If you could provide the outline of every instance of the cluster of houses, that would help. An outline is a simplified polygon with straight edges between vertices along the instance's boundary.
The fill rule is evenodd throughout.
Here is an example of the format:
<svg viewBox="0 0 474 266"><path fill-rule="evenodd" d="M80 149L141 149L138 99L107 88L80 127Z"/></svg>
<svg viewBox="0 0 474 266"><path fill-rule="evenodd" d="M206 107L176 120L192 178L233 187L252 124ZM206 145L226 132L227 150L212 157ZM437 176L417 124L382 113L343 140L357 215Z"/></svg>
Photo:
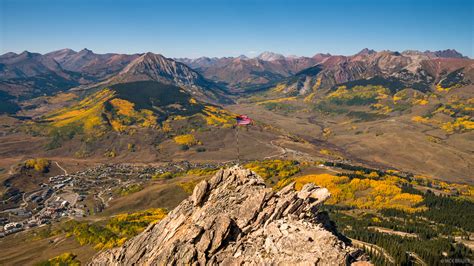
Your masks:
<svg viewBox="0 0 474 266"><path fill-rule="evenodd" d="M24 210L20 210L11 212L15 217L17 221L13 222L6 218L0 219L0 224L3 225L3 231L0 226L0 238L23 230L43 225L49 224L53 221L61 219L63 217L81 217L85 216L85 211L74 206L68 201L56 196L53 196L47 200L44 205L40 205L36 208L36 212L34 213ZM18 215L20 211L24 212L24 216ZM17 220L23 216L23 220Z"/></svg>
<svg viewBox="0 0 474 266"><path fill-rule="evenodd" d="M12 193L11 197L20 197L24 201L21 207L4 210L3 214L9 214L0 216L0 238L26 229L49 224L64 217L84 217L90 213L90 208L94 207L93 212L101 211L107 203L103 202L105 197L109 200L113 197L112 192L115 189L133 182L145 182L158 173L171 172L181 172L197 168L215 168L223 166L219 164L200 164L185 162L172 163L158 166L151 166L128 164L105 164L90 168L73 174L53 176L49 178L49 182L40 184L38 189L25 195L21 192ZM88 206L85 202L87 198L95 200L94 206ZM62 195L66 194L75 199L67 201ZM103 193L103 197L97 196Z"/></svg>
<svg viewBox="0 0 474 266"><path fill-rule="evenodd" d="M4 210L3 213L9 216L0 219L0 238L23 230L51 223L51 221L76 213L68 201L62 199L54 196L56 192L71 184L72 178L66 175L60 175L49 178L49 184L43 183L39 185L39 189L29 193L28 196L20 194L24 201L21 207Z"/></svg>

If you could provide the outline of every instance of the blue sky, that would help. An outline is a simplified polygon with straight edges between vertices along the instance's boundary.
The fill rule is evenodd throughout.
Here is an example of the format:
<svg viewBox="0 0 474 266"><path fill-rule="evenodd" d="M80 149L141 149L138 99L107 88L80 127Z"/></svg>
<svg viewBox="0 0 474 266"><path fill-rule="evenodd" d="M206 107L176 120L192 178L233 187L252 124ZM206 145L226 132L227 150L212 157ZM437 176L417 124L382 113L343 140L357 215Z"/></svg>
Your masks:
<svg viewBox="0 0 474 266"><path fill-rule="evenodd" d="M42 53L67 47L78 51L86 47L98 53L115 52L126 53L157 52L169 57L232 56L243 54L250 56L268 50L280 53L311 56L319 52L335 54L353 54L366 47L378 50L384 49L401 51L406 49L431 50L452 48L474 58L473 37L473 0L418 1L406 0L352 0L312 0L252 0L170 0L166 1L124 0L0 0L0 54L10 51L19 52L25 50Z"/></svg>

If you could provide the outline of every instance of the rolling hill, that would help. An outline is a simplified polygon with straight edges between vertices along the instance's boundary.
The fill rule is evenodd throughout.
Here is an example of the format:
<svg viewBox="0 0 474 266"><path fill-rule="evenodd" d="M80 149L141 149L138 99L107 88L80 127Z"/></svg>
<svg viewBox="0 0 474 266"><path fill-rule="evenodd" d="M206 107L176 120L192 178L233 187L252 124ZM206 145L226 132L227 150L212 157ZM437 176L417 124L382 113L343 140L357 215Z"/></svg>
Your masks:
<svg viewBox="0 0 474 266"><path fill-rule="evenodd" d="M93 93L77 103L63 109L51 113L41 118L41 122L58 128L74 127L86 134L99 135L106 129L123 132L130 127L146 127L159 128L162 122L173 116L191 116L197 114L202 114L206 107L204 103L199 101L192 97L190 93L179 87L154 81L134 81L136 82L120 83L116 84Z"/></svg>
<svg viewBox="0 0 474 266"><path fill-rule="evenodd" d="M158 54L149 53L145 53L131 62L121 71L117 74L97 85L105 84L109 85L137 81L143 81L147 80L156 81L181 87L185 89L195 97L203 99L212 102L225 102L229 100L224 96L224 91L214 83L205 79L199 74L184 64L175 61Z"/></svg>
<svg viewBox="0 0 474 266"><path fill-rule="evenodd" d="M115 144L141 142L145 140L154 144L150 146L153 150L155 146L166 140L183 135L182 139L175 140L177 144L192 146L198 143L191 134L198 130L208 130L212 128L230 128L233 124L234 115L220 107L200 101L183 88L154 81L134 81L136 82L120 83L89 92L89 95L70 102L63 108L51 111L24 124L22 130L36 136L41 136L47 140L45 150L56 151L69 156L76 156L83 157L110 151ZM131 150L133 148L125 146L120 148L114 148L114 154L118 153L122 148Z"/></svg>

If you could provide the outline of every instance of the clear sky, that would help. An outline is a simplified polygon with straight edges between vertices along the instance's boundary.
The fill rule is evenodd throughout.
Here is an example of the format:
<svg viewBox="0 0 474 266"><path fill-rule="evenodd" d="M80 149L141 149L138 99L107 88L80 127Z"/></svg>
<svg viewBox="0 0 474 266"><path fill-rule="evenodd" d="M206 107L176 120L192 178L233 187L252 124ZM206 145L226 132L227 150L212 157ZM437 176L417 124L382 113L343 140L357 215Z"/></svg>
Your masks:
<svg viewBox="0 0 474 266"><path fill-rule="evenodd" d="M240 0L172 0L164 1L128 0L0 0L0 53L29 51L42 53L63 48L78 50L87 48L99 53L113 52L126 53L139 53L149 51L163 54L169 57L232 56L243 54L250 56L268 50L289 55L303 55L310 56L320 52L335 54L353 54L366 47L377 50L391 50L402 51L407 49L434 50L453 48L470 57L474 57L473 46L474 0L376 0L292 0Z"/></svg>

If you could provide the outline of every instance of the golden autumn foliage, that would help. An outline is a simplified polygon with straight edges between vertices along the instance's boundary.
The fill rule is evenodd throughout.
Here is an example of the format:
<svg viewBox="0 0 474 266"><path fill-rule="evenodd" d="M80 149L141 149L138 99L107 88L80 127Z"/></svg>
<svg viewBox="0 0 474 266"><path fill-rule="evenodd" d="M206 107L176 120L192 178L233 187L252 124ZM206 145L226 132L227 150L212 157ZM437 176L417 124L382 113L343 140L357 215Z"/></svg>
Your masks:
<svg viewBox="0 0 474 266"><path fill-rule="evenodd" d="M163 122L162 127L163 132L168 133L172 131L173 130L172 128L169 120L167 120Z"/></svg>
<svg viewBox="0 0 474 266"><path fill-rule="evenodd" d="M399 102L399 101L404 99L402 95L399 95L395 94L392 99L393 103L395 103L395 104Z"/></svg>
<svg viewBox="0 0 474 266"><path fill-rule="evenodd" d="M157 125L157 118L151 110L143 109L141 111L140 109L141 118L142 120L140 121L142 127L156 127Z"/></svg>
<svg viewBox="0 0 474 266"><path fill-rule="evenodd" d="M194 135L190 134L186 134L184 135L180 135L173 138L174 142L180 145L192 146L198 144L199 142L195 139Z"/></svg>
<svg viewBox="0 0 474 266"><path fill-rule="evenodd" d="M331 101L338 104L358 105L362 104L371 103L375 103L380 99L384 99L388 97L390 93L388 89L381 86L375 86L370 85L366 86L355 86L348 90L346 86L339 86L337 90L329 94L326 98Z"/></svg>
<svg viewBox="0 0 474 266"><path fill-rule="evenodd" d="M321 149L319 152L320 154L325 155L330 155L331 153L329 150L325 149Z"/></svg>
<svg viewBox="0 0 474 266"><path fill-rule="evenodd" d="M462 117L459 117L454 120L455 121L444 123L440 126L445 131L450 134L456 132L462 132L472 130L474 129L474 122L470 116L466 116Z"/></svg>
<svg viewBox="0 0 474 266"><path fill-rule="evenodd" d="M126 126L121 124L119 121L115 120L111 120L110 123L113 130L118 132L122 132L126 130Z"/></svg>
<svg viewBox="0 0 474 266"><path fill-rule="evenodd" d="M307 103L312 102L314 99L316 95L317 90L320 88L322 79L320 78L318 78L314 85L312 87L312 91L309 95L305 97L303 101Z"/></svg>
<svg viewBox="0 0 474 266"><path fill-rule="evenodd" d="M77 266L81 265L80 261L75 258L77 257L75 254L68 252L61 254L46 261L43 261L36 264L38 266L62 266L66 265L71 266Z"/></svg>
<svg viewBox="0 0 474 266"><path fill-rule="evenodd" d="M168 172L161 173L157 173L152 176L152 179L170 179L174 177L173 173L166 171Z"/></svg>
<svg viewBox="0 0 474 266"><path fill-rule="evenodd" d="M188 194L192 194L195 186L201 181L199 180L190 180L192 181L182 182L178 183L179 186Z"/></svg>
<svg viewBox="0 0 474 266"><path fill-rule="evenodd" d="M50 120L52 126L58 128L69 126L74 126L83 127L84 133L97 136L102 135L105 127L107 126L105 121L103 120L102 115L104 108L104 103L113 97L114 93L110 90L104 89L84 99L77 104L71 107L62 109L56 112L52 113L45 117L49 122Z"/></svg>
<svg viewBox="0 0 474 266"><path fill-rule="evenodd" d="M307 96L305 97L303 101L306 103L311 103L314 99L316 95L316 94L317 93L313 92L311 93Z"/></svg>
<svg viewBox="0 0 474 266"><path fill-rule="evenodd" d="M452 86L448 87L446 87L446 88L441 85L441 83L437 83L439 84L436 84L436 91L441 92L449 92L451 90L456 89L462 87L462 85L460 84L452 84Z"/></svg>
<svg viewBox="0 0 474 266"><path fill-rule="evenodd" d="M383 109L385 106L383 104L379 103L375 103L370 106L374 109Z"/></svg>
<svg viewBox="0 0 474 266"><path fill-rule="evenodd" d="M410 119L414 122L428 124L430 123L430 120L427 118L420 116L415 116Z"/></svg>
<svg viewBox="0 0 474 266"><path fill-rule="evenodd" d="M50 164L51 164L49 160L42 158L38 158L36 159L29 159L25 161L24 166L29 169L33 169L38 172L46 172L49 170Z"/></svg>
<svg viewBox="0 0 474 266"><path fill-rule="evenodd" d="M450 117L450 121L444 122L432 120L428 121L427 119L416 119L412 121L426 123L430 122L430 123L437 126L444 131L449 134L466 132L474 129L474 122L472 116L472 112L474 109L474 98L464 99L457 96L451 96L447 102L440 105L433 111L431 115L440 114L446 115Z"/></svg>
<svg viewBox="0 0 474 266"><path fill-rule="evenodd" d="M331 151L327 149L321 149L319 152L320 154L329 156L335 158L339 159L343 159L343 158L339 153Z"/></svg>
<svg viewBox="0 0 474 266"><path fill-rule="evenodd" d="M166 209L157 208L153 209L148 209L148 210L122 214L117 215L110 219L106 226L109 229L113 232L119 235L129 237L136 235L142 231L150 224L158 222L166 217L167 213Z"/></svg>
<svg viewBox="0 0 474 266"><path fill-rule="evenodd" d="M444 93L448 92L453 89L459 88L463 85L459 84L455 84L449 87L443 87L439 82L436 86L436 91L440 92L444 92Z"/></svg>
<svg viewBox="0 0 474 266"><path fill-rule="evenodd" d="M407 103L414 105L425 105L429 103L428 99L429 99L430 96L428 95L412 89L404 89L395 93L391 99L392 103L396 105L400 104Z"/></svg>
<svg viewBox="0 0 474 266"><path fill-rule="evenodd" d="M313 87L312 88L314 93L317 89L319 89L321 85L322 79L320 76L318 79L317 77L317 80Z"/></svg>
<svg viewBox="0 0 474 266"><path fill-rule="evenodd" d="M426 99L417 99L413 101L413 104L418 105L426 105L430 102Z"/></svg>
<svg viewBox="0 0 474 266"><path fill-rule="evenodd" d="M112 127L115 131L121 132L125 131L131 127L129 126L153 127L157 127L157 118L151 110L144 109L138 110L140 111L135 110L135 104L123 99L115 98L109 101L114 111L109 116L109 120Z"/></svg>
<svg viewBox="0 0 474 266"><path fill-rule="evenodd" d="M260 105L270 103L279 103L289 101L295 101L296 99L296 97L285 97L281 98L273 99L261 101L256 104Z"/></svg>
<svg viewBox="0 0 474 266"><path fill-rule="evenodd" d="M108 149L104 154L105 157L114 158L117 156L117 151L116 153L115 148L111 148L113 149Z"/></svg>
<svg viewBox="0 0 474 266"><path fill-rule="evenodd" d="M436 109L433 113L434 114L439 113L443 113L450 116L455 117L459 117L465 115L471 115L473 110L474 110L474 98L464 99L460 98L456 96L452 96L448 101L449 102L444 103Z"/></svg>
<svg viewBox="0 0 474 266"><path fill-rule="evenodd" d="M465 184L449 183L442 181L434 179L432 177L421 175L415 175L413 180L411 182L412 185L416 185L427 186L442 190L449 193L454 193L459 195L468 197L472 201L474 201L474 186Z"/></svg>
<svg viewBox="0 0 474 266"><path fill-rule="evenodd" d="M434 113L443 113L450 116L455 115L456 112L453 110L449 108L445 105L442 105L442 106L437 109L436 109Z"/></svg>
<svg viewBox="0 0 474 266"><path fill-rule="evenodd" d="M377 110L377 113L383 114L387 114L392 112L394 110L390 106L379 103L375 103L370 106L371 108Z"/></svg>
<svg viewBox="0 0 474 266"><path fill-rule="evenodd" d="M53 128L60 128L75 127L82 130L80 131L89 136L96 137L100 137L110 128L115 131L120 132L126 132L133 127L158 127L157 116L150 110L145 109L135 110L135 104L123 99L115 98L115 92L109 89L104 89L85 98L78 103L72 106L47 115L45 119L50 121ZM106 105L111 107L106 109Z"/></svg>
<svg viewBox="0 0 474 266"><path fill-rule="evenodd" d="M377 180L368 178L364 179L356 178L350 179L346 176L338 176L327 174L319 174L317 175L308 175L287 179L283 179L276 185L276 189L281 188L293 181L295 182L295 189L299 190L307 183L312 183L328 189L331 194L328 204L337 204L356 207L363 209L375 209L377 210L390 208L402 210L408 212L414 212L424 210L424 207L417 207L423 200L423 196L406 193L402 193L397 184L402 182L400 178L393 176L386 177L384 180Z"/></svg>
<svg viewBox="0 0 474 266"><path fill-rule="evenodd" d="M195 168L187 171L186 174L190 175L201 176L211 175L215 174L218 170L219 169L207 168Z"/></svg>
<svg viewBox="0 0 474 266"><path fill-rule="evenodd" d="M143 188L143 186L139 184L131 184L124 187L117 189L117 193L121 196L127 196L127 195L135 193L142 190Z"/></svg>
<svg viewBox="0 0 474 266"><path fill-rule="evenodd" d="M271 89L272 92L278 92L278 93L283 91L286 87L286 85L282 83L277 84L274 88Z"/></svg>
<svg viewBox="0 0 474 266"><path fill-rule="evenodd" d="M439 84L436 85L436 90L439 92L447 92L451 89L447 88L444 88Z"/></svg>
<svg viewBox="0 0 474 266"><path fill-rule="evenodd" d="M271 177L286 178L293 176L301 170L298 164L299 163L295 161L285 160L267 160L263 161L257 161L245 164L244 167L251 170L255 172L259 175L265 180Z"/></svg>
<svg viewBox="0 0 474 266"><path fill-rule="evenodd" d="M113 217L104 225L97 223L80 222L73 220L66 222L59 231L59 233L65 233L69 237L73 236L78 241L80 245L93 245L95 249L99 250L108 249L121 245L128 239L140 233L150 224L158 222L168 215L166 209L157 209L151 209L130 213L120 214Z"/></svg>
<svg viewBox="0 0 474 266"><path fill-rule="evenodd" d="M207 125L216 126L221 126L225 128L229 128L233 126L235 123L235 119L236 115L226 110L222 109L221 108L209 105L206 105L202 112L203 112Z"/></svg>
<svg viewBox="0 0 474 266"><path fill-rule="evenodd" d="M323 128L323 133L322 131L323 137L328 138L332 133L332 132L330 128Z"/></svg>
<svg viewBox="0 0 474 266"><path fill-rule="evenodd" d="M116 98L111 100L110 99L110 104L114 107L119 115L130 116L134 115L135 110L134 109L134 104L128 101L122 99Z"/></svg>
<svg viewBox="0 0 474 266"><path fill-rule="evenodd" d="M99 109L105 101L113 97L113 92L107 89L104 89L84 99L77 104L69 108L65 108L57 112L53 113L47 118L55 122L55 125L59 126L73 122L85 117L97 109Z"/></svg>
<svg viewBox="0 0 474 266"><path fill-rule="evenodd" d="M436 126L443 130L448 134L460 133L472 130L474 129L474 122L472 116L470 115L471 111L474 107L473 103L469 99L465 100L460 99L456 97L453 97L446 103L440 105L436 110L432 112L432 116L439 113L449 116L451 121L444 122L419 116L412 117L412 121L420 123L428 124Z"/></svg>
<svg viewBox="0 0 474 266"><path fill-rule="evenodd" d="M429 102L429 95L427 95L418 91L408 91L404 90L398 93L403 92L403 99L406 100L410 99L410 103L413 105L427 105ZM408 94L412 95L409 98Z"/></svg>

